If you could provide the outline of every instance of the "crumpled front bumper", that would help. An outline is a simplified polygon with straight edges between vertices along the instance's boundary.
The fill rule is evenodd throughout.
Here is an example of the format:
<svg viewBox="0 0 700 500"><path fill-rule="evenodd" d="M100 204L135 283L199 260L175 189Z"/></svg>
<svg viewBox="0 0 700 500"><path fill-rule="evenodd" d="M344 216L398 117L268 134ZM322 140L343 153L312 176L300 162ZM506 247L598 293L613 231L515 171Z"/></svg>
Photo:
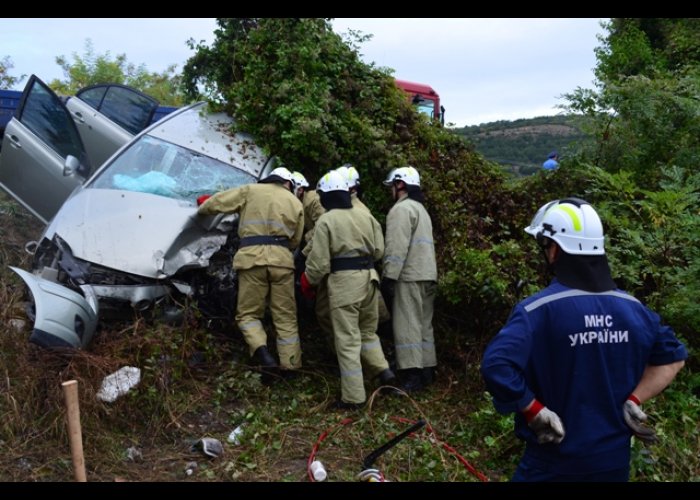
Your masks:
<svg viewBox="0 0 700 500"><path fill-rule="evenodd" d="M29 340L34 343L46 348L66 347L83 348L89 344L97 327L98 313L99 308L97 298L92 288L88 285L81 286L82 295L57 283L45 279L15 267L9 267L22 278L29 288L33 297L35 308L35 317L34 328Z"/></svg>

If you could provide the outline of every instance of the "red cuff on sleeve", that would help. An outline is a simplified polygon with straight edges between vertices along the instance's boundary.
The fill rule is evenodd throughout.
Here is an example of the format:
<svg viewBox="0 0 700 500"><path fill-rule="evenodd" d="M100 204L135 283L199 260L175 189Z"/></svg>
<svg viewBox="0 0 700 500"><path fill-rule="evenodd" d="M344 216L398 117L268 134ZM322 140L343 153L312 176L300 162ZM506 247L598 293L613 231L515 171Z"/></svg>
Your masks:
<svg viewBox="0 0 700 500"><path fill-rule="evenodd" d="M544 407L539 401L535 399L533 403L528 410L523 410L522 412L526 419L528 423L532 421L535 417Z"/></svg>
<svg viewBox="0 0 700 500"><path fill-rule="evenodd" d="M205 194L200 196L197 198L197 205L200 206L210 198L212 196L209 194Z"/></svg>

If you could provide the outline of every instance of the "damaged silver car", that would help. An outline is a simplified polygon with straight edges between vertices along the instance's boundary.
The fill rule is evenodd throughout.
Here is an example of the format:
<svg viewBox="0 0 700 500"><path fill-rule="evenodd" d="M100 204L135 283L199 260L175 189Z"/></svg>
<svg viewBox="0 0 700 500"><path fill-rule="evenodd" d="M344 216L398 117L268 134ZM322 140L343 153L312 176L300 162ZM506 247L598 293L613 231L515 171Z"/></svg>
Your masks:
<svg viewBox="0 0 700 500"><path fill-rule="evenodd" d="M265 154L246 133L230 133L232 119L224 114L209 113L204 102L176 111L137 135L113 155L89 179L84 179L83 159L86 153L67 110L65 120L60 121L54 113L50 118L53 135L65 146L59 151L44 141L46 161L40 162L43 172L27 172L23 179L13 179L16 189L7 191L29 208L35 202L41 205L41 194L22 184L31 182L34 175L46 174L50 163L61 157L64 164L58 182L68 178L77 185L52 218L38 242L27 243L27 250L34 255L31 272L13 268L29 287L33 301L34 328L29 341L47 347L86 347L96 331L98 320L128 310L146 311L157 305L197 303L204 314L210 317L232 317L235 310L237 283L231 260L238 246L236 215L197 216L196 197L259 180L274 168L275 159ZM6 158L4 144L0 165L0 180L22 167ZM52 103L53 113L60 107Z"/></svg>

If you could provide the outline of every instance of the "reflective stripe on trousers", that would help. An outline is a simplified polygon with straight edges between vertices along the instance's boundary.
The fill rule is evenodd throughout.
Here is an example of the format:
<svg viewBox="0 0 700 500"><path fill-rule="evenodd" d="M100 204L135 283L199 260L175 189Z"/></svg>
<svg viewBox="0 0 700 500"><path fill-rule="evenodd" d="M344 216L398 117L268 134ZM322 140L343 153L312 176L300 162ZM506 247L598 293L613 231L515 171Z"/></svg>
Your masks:
<svg viewBox="0 0 700 500"><path fill-rule="evenodd" d="M395 288L395 294L393 303L392 314L397 365L398 369L434 367L437 363L432 322L434 301L436 289L436 284L430 281L410 282L397 281Z"/></svg>
<svg viewBox="0 0 700 500"><path fill-rule="evenodd" d="M256 349L263 345L267 345L267 335L262 325L266 304L268 300L273 322L277 335L277 345L281 368L292 369L301 367L301 349L299 340L294 292L294 273L292 269L270 266L258 266L250 269L238 271L239 286L236 322L243 335L252 356Z"/></svg>

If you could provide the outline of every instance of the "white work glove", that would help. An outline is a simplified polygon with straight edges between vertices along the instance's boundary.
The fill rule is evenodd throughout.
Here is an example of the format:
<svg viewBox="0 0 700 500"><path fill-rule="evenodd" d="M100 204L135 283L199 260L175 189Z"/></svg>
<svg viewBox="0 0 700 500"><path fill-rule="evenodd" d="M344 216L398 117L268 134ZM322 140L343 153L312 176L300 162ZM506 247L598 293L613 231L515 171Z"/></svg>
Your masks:
<svg viewBox="0 0 700 500"><path fill-rule="evenodd" d="M655 431L650 427L644 425L648 417L640 408L640 400L632 393L625 402L623 406L623 414L625 422L631 429L637 438L646 443L653 443L657 441L657 437Z"/></svg>
<svg viewBox="0 0 700 500"><path fill-rule="evenodd" d="M529 427L534 431L540 444L551 443L558 444L564 439L565 435L564 425L558 415L544 406L535 399L529 409L523 412Z"/></svg>

